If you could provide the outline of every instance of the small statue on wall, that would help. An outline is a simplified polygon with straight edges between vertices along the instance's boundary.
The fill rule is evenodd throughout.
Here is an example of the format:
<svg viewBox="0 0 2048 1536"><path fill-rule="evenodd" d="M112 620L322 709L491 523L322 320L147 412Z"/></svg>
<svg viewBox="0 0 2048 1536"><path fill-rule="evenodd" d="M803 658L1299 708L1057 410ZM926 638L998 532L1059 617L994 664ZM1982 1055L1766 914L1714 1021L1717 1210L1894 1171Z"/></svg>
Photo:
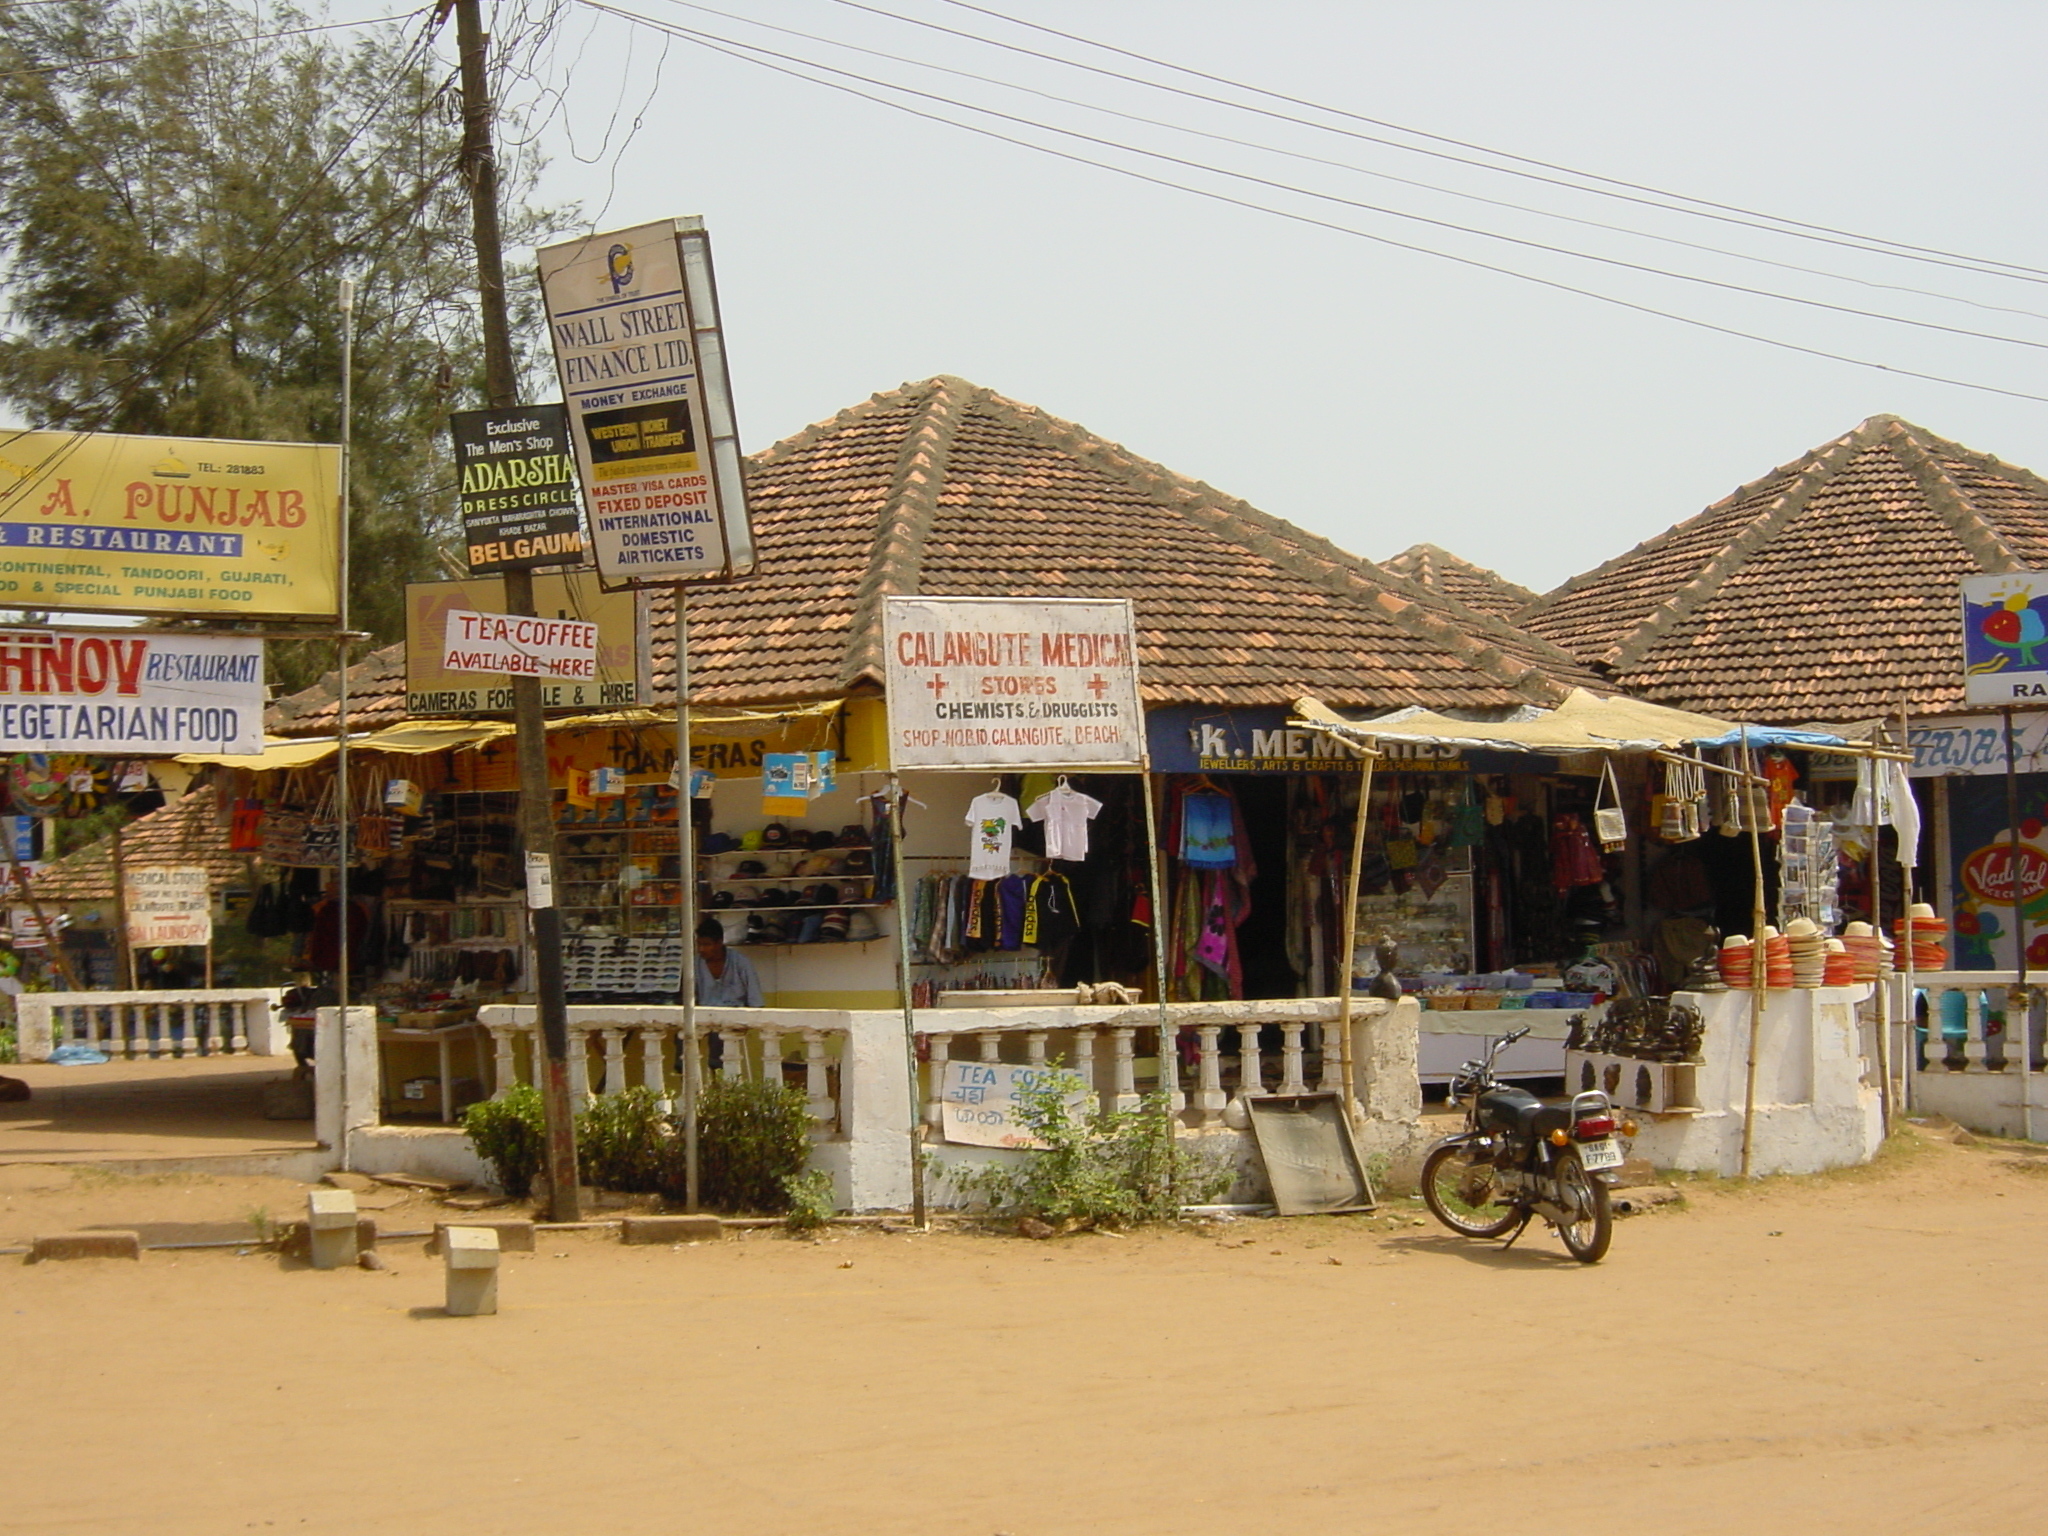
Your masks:
<svg viewBox="0 0 2048 1536"><path fill-rule="evenodd" d="M1398 950L1396 942L1390 936L1383 936L1377 941L1375 953L1379 969L1369 985L1368 992L1371 997L1397 1002L1404 994L1398 975Z"/></svg>

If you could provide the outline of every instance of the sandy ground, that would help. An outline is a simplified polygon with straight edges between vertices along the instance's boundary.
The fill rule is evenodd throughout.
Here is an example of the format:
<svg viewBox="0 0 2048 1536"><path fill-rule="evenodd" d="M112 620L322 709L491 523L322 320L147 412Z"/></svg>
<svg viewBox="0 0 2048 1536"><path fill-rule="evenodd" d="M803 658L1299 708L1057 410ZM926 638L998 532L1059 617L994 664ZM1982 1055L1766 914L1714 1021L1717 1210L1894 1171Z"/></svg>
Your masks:
<svg viewBox="0 0 2048 1536"><path fill-rule="evenodd" d="M1513 1251L1452 1239L1396 1200L1392 1217L1240 1222L1115 1239L1087 1234L1041 1244L983 1235L849 1232L815 1243L764 1232L691 1248L628 1249L590 1234L544 1235L539 1253L505 1259L500 1316L453 1320L440 1312L442 1273L412 1242L388 1246L389 1271L320 1273L230 1251L32 1266L0 1258L0 1323L10 1384L0 1415L10 1453L0 1531L126 1533L441 1531L587 1533L1250 1533L1281 1530L1464 1531L1530 1523L1654 1532L2034 1533L2048 1527L2048 1342L2037 1318L2048 1277L2048 1157L2010 1146L1911 1141L1868 1171L1753 1187L1690 1185L1687 1206L1623 1221L1608 1262L1585 1269L1533 1234ZM5 1235L128 1222L246 1230L252 1212L299 1210L304 1190L281 1181L0 1168ZM378 1213L386 1228L426 1224L437 1208L419 1197Z"/></svg>
<svg viewBox="0 0 2048 1536"><path fill-rule="evenodd" d="M245 1055L127 1060L75 1067L33 1063L4 1065L0 1073L28 1083L32 1099L0 1104L0 1162L254 1155L314 1146L312 1121L271 1121L263 1116L263 1089L292 1075L290 1056L260 1057Z"/></svg>

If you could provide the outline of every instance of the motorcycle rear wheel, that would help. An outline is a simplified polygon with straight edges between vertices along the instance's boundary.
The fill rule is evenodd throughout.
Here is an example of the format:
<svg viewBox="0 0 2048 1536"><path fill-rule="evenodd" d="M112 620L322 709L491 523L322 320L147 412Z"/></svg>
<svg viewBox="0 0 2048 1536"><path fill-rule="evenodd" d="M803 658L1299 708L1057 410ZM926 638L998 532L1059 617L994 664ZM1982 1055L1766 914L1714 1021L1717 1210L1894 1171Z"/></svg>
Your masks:
<svg viewBox="0 0 2048 1536"><path fill-rule="evenodd" d="M1494 1204L1499 1189L1497 1173L1490 1161L1473 1161L1467 1148L1456 1145L1434 1147L1427 1155L1421 1169L1421 1193L1431 1214L1459 1235L1482 1239L1499 1237L1520 1226L1525 1217L1514 1207Z"/></svg>
<svg viewBox="0 0 2048 1536"><path fill-rule="evenodd" d="M1579 1262L1589 1264L1597 1262L1607 1254L1612 1234L1612 1213L1607 1187L1586 1169L1575 1147L1567 1147L1560 1153L1556 1174L1561 1193L1569 1205L1585 1213L1578 1221L1564 1223L1558 1227L1559 1235L1570 1255Z"/></svg>

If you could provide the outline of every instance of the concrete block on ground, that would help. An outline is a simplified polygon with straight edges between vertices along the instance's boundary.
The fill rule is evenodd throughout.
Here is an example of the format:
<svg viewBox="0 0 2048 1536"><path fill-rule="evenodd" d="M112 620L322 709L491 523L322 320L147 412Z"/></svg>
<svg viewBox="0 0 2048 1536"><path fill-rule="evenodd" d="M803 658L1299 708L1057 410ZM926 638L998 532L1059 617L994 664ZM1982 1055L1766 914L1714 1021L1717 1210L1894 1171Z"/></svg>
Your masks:
<svg viewBox="0 0 2048 1536"><path fill-rule="evenodd" d="M627 1216L623 1219L621 1235L625 1244L668 1244L687 1242L721 1240L725 1233L724 1225L717 1216L700 1214Z"/></svg>
<svg viewBox="0 0 2048 1536"><path fill-rule="evenodd" d="M312 1230L307 1222L292 1221L281 1225L277 1242L278 1251L284 1257L310 1261L312 1256L311 1238ZM355 1224L357 1254L374 1249L378 1242L378 1229L374 1217L360 1216Z"/></svg>
<svg viewBox="0 0 2048 1536"><path fill-rule="evenodd" d="M446 1291L445 1309L450 1316L494 1315L497 1310L497 1283L500 1258L499 1235L494 1229L449 1225L437 1229L445 1263Z"/></svg>
<svg viewBox="0 0 2048 1536"><path fill-rule="evenodd" d="M358 1217L355 1194L348 1190L333 1188L316 1188L308 1194L309 1260L315 1269L332 1269L355 1266L359 1255L357 1232Z"/></svg>
<svg viewBox="0 0 2048 1536"><path fill-rule="evenodd" d="M499 1252L533 1252L535 1247L535 1224L530 1218L496 1218L460 1221L455 1223L437 1222L426 1249L430 1255L445 1251L445 1233L455 1227L476 1230L487 1230L497 1233Z"/></svg>
<svg viewBox="0 0 2048 1536"><path fill-rule="evenodd" d="M43 1235L33 1239L27 1262L93 1258L139 1259L142 1250L139 1232L134 1231L85 1231Z"/></svg>

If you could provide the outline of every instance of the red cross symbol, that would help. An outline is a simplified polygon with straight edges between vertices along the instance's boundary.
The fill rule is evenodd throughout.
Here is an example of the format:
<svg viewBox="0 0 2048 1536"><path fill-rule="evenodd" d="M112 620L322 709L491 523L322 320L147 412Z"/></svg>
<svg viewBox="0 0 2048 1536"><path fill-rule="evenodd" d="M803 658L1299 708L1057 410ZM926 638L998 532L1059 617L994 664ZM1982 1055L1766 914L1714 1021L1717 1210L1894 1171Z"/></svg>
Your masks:
<svg viewBox="0 0 2048 1536"><path fill-rule="evenodd" d="M1100 674L1096 674L1085 685L1094 695L1098 700L1102 697L1110 685Z"/></svg>
<svg viewBox="0 0 2048 1536"><path fill-rule="evenodd" d="M949 685L942 676L936 674L924 684L932 692L937 699Z"/></svg>

